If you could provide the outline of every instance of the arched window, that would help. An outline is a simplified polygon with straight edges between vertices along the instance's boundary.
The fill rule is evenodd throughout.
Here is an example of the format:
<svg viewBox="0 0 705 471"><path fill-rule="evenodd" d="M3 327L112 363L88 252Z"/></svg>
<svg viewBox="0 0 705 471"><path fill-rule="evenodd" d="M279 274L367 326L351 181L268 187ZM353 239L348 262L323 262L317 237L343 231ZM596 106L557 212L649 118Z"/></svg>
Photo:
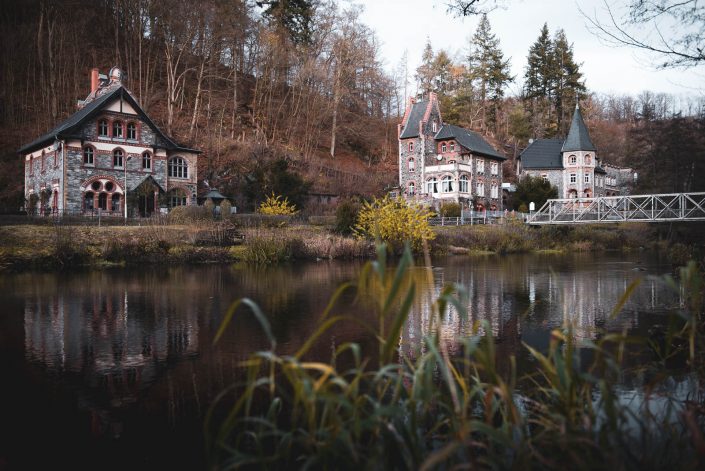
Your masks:
<svg viewBox="0 0 705 471"><path fill-rule="evenodd" d="M498 198L498 184L493 182L491 185L491 198Z"/></svg>
<svg viewBox="0 0 705 471"><path fill-rule="evenodd" d="M453 141L451 142L450 143L450 150L452 153L455 149L455 145Z"/></svg>
<svg viewBox="0 0 705 471"><path fill-rule="evenodd" d="M452 181L451 177L447 175L442 178L442 191L445 192L449 192L453 191L452 185Z"/></svg>
<svg viewBox="0 0 705 471"><path fill-rule="evenodd" d="M136 127L135 123L131 123L133 122L127 124L127 139L131 140L135 140L137 139L136 134Z"/></svg>
<svg viewBox="0 0 705 471"><path fill-rule="evenodd" d="M584 159L585 160L585 164L587 165L591 164L591 156L588 154L587 154Z"/></svg>
<svg viewBox="0 0 705 471"><path fill-rule="evenodd" d="M124 133L123 124L121 121L116 121L114 122L113 123L113 131L112 136L115 138L123 138L124 136L123 131Z"/></svg>
<svg viewBox="0 0 705 471"><path fill-rule="evenodd" d="M485 196L485 189L484 182L478 182L477 187L477 195L480 196Z"/></svg>
<svg viewBox="0 0 705 471"><path fill-rule="evenodd" d="M433 194L438 193L437 179L434 177L435 178L431 178L426 182L427 188L427 193L429 194Z"/></svg>
<svg viewBox="0 0 705 471"><path fill-rule="evenodd" d="M410 172L414 172L415 170L415 160L412 158L411 157L408 161L408 171Z"/></svg>
<svg viewBox="0 0 705 471"><path fill-rule="evenodd" d="M408 195L410 196L414 196L415 194L415 184L413 181L408 183Z"/></svg>
<svg viewBox="0 0 705 471"><path fill-rule="evenodd" d="M83 150L83 161L84 165L94 165L94 150L91 146L86 146Z"/></svg>
<svg viewBox="0 0 705 471"><path fill-rule="evenodd" d="M569 156L570 162L571 165L575 165L577 162L577 157L574 155Z"/></svg>
<svg viewBox="0 0 705 471"><path fill-rule="evenodd" d="M142 155L142 166L143 170L147 170L147 171L151 170L152 166L152 160L151 155L149 152L145 151Z"/></svg>
<svg viewBox="0 0 705 471"><path fill-rule="evenodd" d="M188 178L188 170L187 163L185 159L181 157L175 157L169 160L168 169L168 176L178 178Z"/></svg>
<svg viewBox="0 0 705 471"><path fill-rule="evenodd" d="M98 132L99 136L106 137L108 136L108 124L107 120L104 119L99 121L98 128Z"/></svg>
<svg viewBox="0 0 705 471"><path fill-rule="evenodd" d="M84 198L84 210L89 210L89 211L94 209L94 193L90 191L89 191L85 193Z"/></svg>
<svg viewBox="0 0 705 471"><path fill-rule="evenodd" d="M410 141L408 144L408 151L411 152L415 149L414 148L413 141Z"/></svg>
<svg viewBox="0 0 705 471"><path fill-rule="evenodd" d="M445 142L441 144L441 152L444 153L447 151L447 147Z"/></svg>
<svg viewBox="0 0 705 471"><path fill-rule="evenodd" d="M121 195L118 193L113 193L111 199L111 206L110 210L113 211L119 211L120 209L120 205Z"/></svg>
<svg viewBox="0 0 705 471"><path fill-rule="evenodd" d="M462 174L459 180L459 191L461 192L468 193L469 189L469 181L467 176Z"/></svg>
<svg viewBox="0 0 705 471"><path fill-rule="evenodd" d="M113 166L116 167L122 168L124 165L124 154L122 150L118 149L115 149L113 153Z"/></svg>

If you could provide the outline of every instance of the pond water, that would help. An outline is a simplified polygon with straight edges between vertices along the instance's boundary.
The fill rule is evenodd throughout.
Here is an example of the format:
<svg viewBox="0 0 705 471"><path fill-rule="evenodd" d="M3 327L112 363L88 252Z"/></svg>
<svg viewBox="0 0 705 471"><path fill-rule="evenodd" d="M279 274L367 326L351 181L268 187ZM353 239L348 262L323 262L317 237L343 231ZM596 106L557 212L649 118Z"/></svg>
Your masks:
<svg viewBox="0 0 705 471"><path fill-rule="evenodd" d="M238 377L237 364L253 351L267 347L267 340L253 315L239 312L216 347L211 342L229 305L244 295L256 301L268 316L281 353L293 353L319 325L319 317L337 286L358 276L363 263L317 262L267 268L216 266L196 266L129 268L53 273L0 274L0 356L2 363L0 469L35 469L49 466L76 469L131 469L154 468L199 469L203 467L202 425L204 415L213 398ZM522 341L539 348L547 348L550 330L570 321L577 339L595 338L604 330L623 330L645 334L652 325L664 322L664 313L680 300L659 278L672 270L667 260L641 252L628 254L528 255L435 259L433 269L413 268L412 275L417 284L418 298L400 339L403 354L414 354L431 328L431 304L444 284L457 283L467 288L467 318L451 311L443 317L439 333L453 351L459 339L472 333L474 321L486 320L497 339L499 358L518 353ZM373 341L360 325L350 322L339 324L318 342L310 355L326 360L341 342L354 341L373 352ZM343 296L335 312L355 315L359 320L373 322L373 317L349 295ZM618 316L610 313L633 279L643 279ZM525 372L533 366L521 353L517 364Z"/></svg>

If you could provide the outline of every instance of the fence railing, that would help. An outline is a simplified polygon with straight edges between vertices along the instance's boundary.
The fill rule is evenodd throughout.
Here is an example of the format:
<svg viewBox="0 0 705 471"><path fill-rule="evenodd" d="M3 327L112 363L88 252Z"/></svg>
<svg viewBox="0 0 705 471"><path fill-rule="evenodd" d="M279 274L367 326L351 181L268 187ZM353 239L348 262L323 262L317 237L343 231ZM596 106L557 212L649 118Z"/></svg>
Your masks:
<svg viewBox="0 0 705 471"><path fill-rule="evenodd" d="M439 217L429 218L429 223L433 226L453 226L483 224L502 224L508 219L517 219L525 222L530 215L524 213L520 213L513 211L463 211L461 217Z"/></svg>

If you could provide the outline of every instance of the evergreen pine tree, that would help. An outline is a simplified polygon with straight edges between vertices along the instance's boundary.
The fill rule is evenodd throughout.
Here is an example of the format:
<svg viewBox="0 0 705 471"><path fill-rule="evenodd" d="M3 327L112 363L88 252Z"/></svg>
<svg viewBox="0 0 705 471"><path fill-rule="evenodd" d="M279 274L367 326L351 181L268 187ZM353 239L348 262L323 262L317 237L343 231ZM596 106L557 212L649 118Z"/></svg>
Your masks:
<svg viewBox="0 0 705 471"><path fill-rule="evenodd" d="M482 110L482 128L490 128L496 126L498 111L504 95L504 88L512 79L509 73L509 60L504 60L499 41L491 31L490 23L485 13L481 18L475 33L471 39L471 47L468 59L469 66L468 71L471 82L476 89Z"/></svg>
<svg viewBox="0 0 705 471"><path fill-rule="evenodd" d="M576 63L573 56L573 47L568 42L565 32L561 29L556 33L554 41L554 56L556 64L556 71L559 73L555 79L554 88L554 96L553 100L556 113L557 125L558 130L561 135L566 135L571 122L571 117L577 100L581 100L586 98L586 86L581 82L582 74L579 70L579 64Z"/></svg>
<svg viewBox="0 0 705 471"><path fill-rule="evenodd" d="M553 90L552 81L555 74L555 68L552 43L547 24L544 24L539 36L534 44L530 47L529 51L527 68L525 73L524 98L527 102L532 126L535 137L542 137L547 134L551 134L551 109L550 104Z"/></svg>
<svg viewBox="0 0 705 471"><path fill-rule="evenodd" d="M416 78L419 92L426 96L433 90L434 84L434 56L432 47L429 37L427 40L422 56L422 62L416 71Z"/></svg>

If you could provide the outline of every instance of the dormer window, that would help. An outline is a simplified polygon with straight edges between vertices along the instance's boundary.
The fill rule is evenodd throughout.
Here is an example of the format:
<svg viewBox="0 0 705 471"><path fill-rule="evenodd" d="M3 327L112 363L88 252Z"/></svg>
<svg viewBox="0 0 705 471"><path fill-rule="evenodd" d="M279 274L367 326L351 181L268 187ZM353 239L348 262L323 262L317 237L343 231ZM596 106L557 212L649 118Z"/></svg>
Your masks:
<svg viewBox="0 0 705 471"><path fill-rule="evenodd" d="M113 135L112 133L113 138L123 138L124 136L123 131L124 133L123 124L121 121L115 121L113 124Z"/></svg>
<svg viewBox="0 0 705 471"><path fill-rule="evenodd" d="M99 136L103 137L107 137L108 135L108 124L107 120L100 120L98 126L98 132Z"/></svg>
<svg viewBox="0 0 705 471"><path fill-rule="evenodd" d="M135 123L128 123L127 128L127 139L131 140L135 140L137 139L136 134L136 127Z"/></svg>
<svg viewBox="0 0 705 471"><path fill-rule="evenodd" d="M445 141L443 144L442 142L441 148L441 152L444 153L447 151L447 147Z"/></svg>

